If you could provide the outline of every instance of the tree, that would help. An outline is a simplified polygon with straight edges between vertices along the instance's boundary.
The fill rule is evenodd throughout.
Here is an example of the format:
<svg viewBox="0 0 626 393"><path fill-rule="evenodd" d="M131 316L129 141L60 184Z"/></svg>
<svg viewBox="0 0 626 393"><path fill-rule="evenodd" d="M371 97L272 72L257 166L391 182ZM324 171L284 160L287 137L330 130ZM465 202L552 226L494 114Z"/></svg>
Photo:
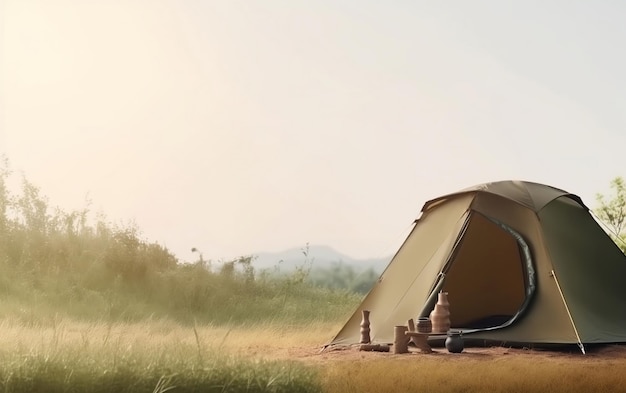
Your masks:
<svg viewBox="0 0 626 393"><path fill-rule="evenodd" d="M610 234L613 239L624 252L626 252L626 245L623 234L624 228L626 224L626 183L622 177L616 177L611 181L610 186L614 194L608 199L603 194L597 193L596 197L598 204L596 211L597 216L608 226L612 233Z"/></svg>

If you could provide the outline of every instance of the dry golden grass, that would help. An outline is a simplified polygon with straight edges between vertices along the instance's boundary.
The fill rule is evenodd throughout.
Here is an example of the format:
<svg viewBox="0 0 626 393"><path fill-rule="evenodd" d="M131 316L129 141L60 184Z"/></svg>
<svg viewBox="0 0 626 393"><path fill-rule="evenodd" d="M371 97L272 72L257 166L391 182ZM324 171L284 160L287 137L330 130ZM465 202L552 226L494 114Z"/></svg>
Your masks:
<svg viewBox="0 0 626 393"><path fill-rule="evenodd" d="M89 323L58 319L44 321L39 325L4 319L0 324L0 391L19 393L44 392L57 393L108 393L112 392L147 393L172 387L181 392L204 392L311 393L319 391L316 369L278 357L266 360L251 356L243 348L264 335L272 337L278 333L268 328L255 327L250 329L243 327L228 329L206 326L196 327L182 326L167 320L147 321L143 323ZM245 356L238 356L233 352L240 352Z"/></svg>
<svg viewBox="0 0 626 393"><path fill-rule="evenodd" d="M86 351L99 351L118 350L145 351L166 350L170 348L190 348L201 353L206 352L222 351L231 354L238 354L268 358L287 358L294 349L305 348L310 352L317 352L321 346L332 338L332 333L339 329L339 325L324 323L308 325L304 331L301 326L287 326L265 323L254 325L214 326L210 325L184 326L169 320L155 320L139 323L121 323L81 322L65 319L51 319L40 325L25 325L17 320L5 319L0 322L0 348L6 352L36 352L75 349Z"/></svg>

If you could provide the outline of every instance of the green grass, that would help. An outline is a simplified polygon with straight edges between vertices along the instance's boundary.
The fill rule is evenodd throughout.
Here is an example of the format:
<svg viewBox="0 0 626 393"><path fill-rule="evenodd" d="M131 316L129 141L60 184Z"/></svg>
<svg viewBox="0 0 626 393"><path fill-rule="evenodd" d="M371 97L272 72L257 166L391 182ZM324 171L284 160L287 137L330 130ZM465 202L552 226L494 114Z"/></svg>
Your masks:
<svg viewBox="0 0 626 393"><path fill-rule="evenodd" d="M321 289L307 283L308 269L299 269L291 275L274 277L255 272L252 256L219 263L219 269L211 268L211 261L200 260L193 263L180 262L167 248L143 238L139 229L133 224L122 225L109 222L103 214L91 215L88 208L69 212L51 207L38 188L23 178L21 192L13 193L6 186L10 173L6 159L0 165L0 303L0 317L20 317L26 323L34 323L58 314L78 320L104 320L116 322L134 322L154 318L169 318L188 325L196 323L226 324L265 320L288 324L305 324L315 320L330 321L343 318L358 302L362 295L340 290Z"/></svg>
<svg viewBox="0 0 626 393"><path fill-rule="evenodd" d="M0 306L0 318L17 318L26 324L38 324L57 315L83 321L137 322L152 319L170 319L182 324L191 325L195 323L212 324L238 324L257 321L269 321L279 324L297 324L304 325L316 321L330 322L340 320L345 320L360 300L360 296L351 293L317 288L304 283L292 285L281 279L265 282L244 283L237 279L221 278L216 274L192 267L196 272L174 271L158 275L148 281L138 283L114 281L105 290L95 290L71 283L72 278L62 274L42 274L32 281L28 273L11 272L9 268L2 269L0 263L0 272L12 288L4 292Z"/></svg>
<svg viewBox="0 0 626 393"><path fill-rule="evenodd" d="M225 351L223 346L228 337L219 329L215 330L209 327L185 328L167 321L154 321L131 325L123 324L79 323L66 320L59 320L48 326L25 326L16 321L3 323L0 327L3 333L0 342L0 392L150 392L170 390L176 392L320 392L319 380L315 369L284 360L265 360Z"/></svg>
<svg viewBox="0 0 626 393"><path fill-rule="evenodd" d="M143 352L135 351L131 353L116 350L112 353L87 354L71 352L52 354L45 353L3 354L0 360L2 367L0 371L0 390L4 392L90 392L97 393L120 392L147 393L157 391L164 392L167 388L176 392L315 392L321 389L313 371L300 365L283 361L258 361L235 358L219 354L205 354L204 358L185 357L184 350L173 351L169 347L166 353L164 350Z"/></svg>

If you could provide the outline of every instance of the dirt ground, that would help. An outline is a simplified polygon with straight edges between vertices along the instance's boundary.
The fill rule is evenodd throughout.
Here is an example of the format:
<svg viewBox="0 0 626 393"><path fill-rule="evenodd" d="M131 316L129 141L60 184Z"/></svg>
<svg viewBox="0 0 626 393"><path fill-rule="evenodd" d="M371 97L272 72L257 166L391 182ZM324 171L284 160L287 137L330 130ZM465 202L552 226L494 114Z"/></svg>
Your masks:
<svg viewBox="0 0 626 393"><path fill-rule="evenodd" d="M454 354L448 352L445 348L433 347L433 353L426 354L415 348L409 348L409 354L393 354L391 347L389 352L381 352L359 351L359 345L353 346L338 346L325 348L321 347L268 348L248 348L247 352L261 357L296 360L315 363L362 360L370 359L411 358L427 357L431 359L435 358L447 361L460 361L466 359L487 361L514 356L530 360L542 359L587 361L608 360L626 361L626 345L606 345L587 347L584 356L577 346L550 349L536 348L484 347L466 347L462 353Z"/></svg>

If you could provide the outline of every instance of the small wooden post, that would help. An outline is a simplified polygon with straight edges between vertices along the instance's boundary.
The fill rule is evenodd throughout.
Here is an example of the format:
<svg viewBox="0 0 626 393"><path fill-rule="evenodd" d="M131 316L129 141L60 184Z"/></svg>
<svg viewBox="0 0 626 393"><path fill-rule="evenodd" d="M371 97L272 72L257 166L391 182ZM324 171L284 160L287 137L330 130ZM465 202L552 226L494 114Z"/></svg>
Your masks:
<svg viewBox="0 0 626 393"><path fill-rule="evenodd" d="M370 312L369 310L362 310L362 320L360 326L360 343L363 344L368 344L371 342L370 333L370 322L369 318Z"/></svg>
<svg viewBox="0 0 626 393"><path fill-rule="evenodd" d="M400 326L395 326L394 330L394 334L393 353L398 354L409 353L408 348L409 338L406 334L408 330L407 326L399 325Z"/></svg>

